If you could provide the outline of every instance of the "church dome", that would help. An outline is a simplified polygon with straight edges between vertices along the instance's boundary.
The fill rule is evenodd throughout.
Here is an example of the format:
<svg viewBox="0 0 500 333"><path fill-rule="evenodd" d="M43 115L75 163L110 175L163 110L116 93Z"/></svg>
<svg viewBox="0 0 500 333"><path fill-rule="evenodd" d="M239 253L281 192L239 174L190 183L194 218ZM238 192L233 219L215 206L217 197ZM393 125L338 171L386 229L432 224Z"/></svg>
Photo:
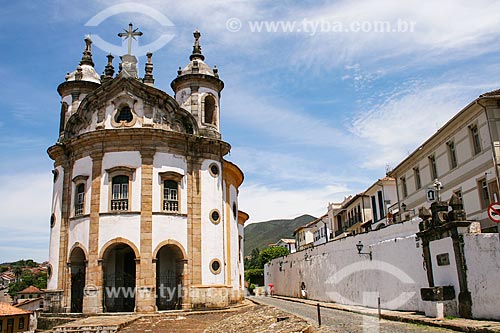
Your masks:
<svg viewBox="0 0 500 333"><path fill-rule="evenodd" d="M195 73L200 74L204 74L214 76L214 72L204 61L199 58L190 61L188 65L183 68L180 72L180 75L192 74Z"/></svg>
<svg viewBox="0 0 500 333"><path fill-rule="evenodd" d="M94 68L94 63L92 57L91 47L92 41L88 35L84 40L86 45L82 58L77 69L69 73L65 77L66 81L85 81L92 82L100 84L101 82L99 75Z"/></svg>
<svg viewBox="0 0 500 333"><path fill-rule="evenodd" d="M199 40L201 33L196 29L193 34L195 41L193 47L193 51L190 57L190 61L182 70L180 66L178 72L178 77L180 76L194 74L202 74L211 76L218 77L218 71L216 67L212 68L204 62L205 58L201 51L201 48Z"/></svg>
<svg viewBox="0 0 500 333"><path fill-rule="evenodd" d="M89 65L79 65L76 70L73 71L69 73L65 76L66 81L75 81L80 80L98 83L101 83L99 74L96 71L93 66ZM79 77L78 79L76 78Z"/></svg>

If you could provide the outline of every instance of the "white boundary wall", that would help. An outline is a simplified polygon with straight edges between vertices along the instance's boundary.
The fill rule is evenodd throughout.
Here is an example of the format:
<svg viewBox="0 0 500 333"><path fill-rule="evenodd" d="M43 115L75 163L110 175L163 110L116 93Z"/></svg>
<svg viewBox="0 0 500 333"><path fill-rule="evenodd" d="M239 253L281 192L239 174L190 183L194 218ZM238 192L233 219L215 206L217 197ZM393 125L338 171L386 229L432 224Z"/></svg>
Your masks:
<svg viewBox="0 0 500 333"><path fill-rule="evenodd" d="M425 270L421 242L417 240L418 221L411 221L393 225L380 230L349 237L275 259L265 266L264 273L266 286L273 283L275 295L301 297L301 283L305 283L308 299L345 304L376 307L376 294L380 295L382 308L395 310L424 311L424 303L421 299L420 288L428 287L427 274ZM469 289L472 294L474 318L500 319L500 243L497 234L465 234L464 239L464 249L466 260ZM453 249L451 239L441 240L438 253L431 252L433 263L436 259L436 255L445 252L450 253L450 261L454 261ZM369 255L358 255L356 245L360 240L364 246L362 253L372 251L373 260L370 261ZM460 290L457 283L455 290L457 297ZM453 262L447 268L456 270Z"/></svg>

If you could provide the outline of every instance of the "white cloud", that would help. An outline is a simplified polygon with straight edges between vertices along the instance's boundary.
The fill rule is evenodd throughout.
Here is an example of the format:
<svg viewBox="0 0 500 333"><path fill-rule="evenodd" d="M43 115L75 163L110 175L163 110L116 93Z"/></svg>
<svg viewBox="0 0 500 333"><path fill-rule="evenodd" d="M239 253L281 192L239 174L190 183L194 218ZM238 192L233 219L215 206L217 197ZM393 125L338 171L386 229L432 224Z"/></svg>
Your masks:
<svg viewBox="0 0 500 333"><path fill-rule="evenodd" d="M496 41L500 33L497 14L500 9L500 3L493 1L460 2L448 0L435 2L385 0L377 1L362 0L356 2L344 1L308 8L294 8L289 17L299 20L304 17L312 21L341 21L346 27L353 22L362 22L389 21L393 26L400 20L416 22L414 32L404 33L350 32L346 33L319 32L309 38L304 38L294 50L292 58L300 63L324 67L357 61L368 63L375 63L384 60L390 61L393 70L400 65L393 63L404 56L404 66L417 63L445 63L451 59L462 59L499 49Z"/></svg>
<svg viewBox="0 0 500 333"><path fill-rule="evenodd" d="M260 132L279 140L291 144L309 145L319 147L340 147L348 142L346 139L345 132L329 124L327 120L317 118L297 108L297 105L291 105L284 99L276 97L271 100L264 96L252 92L252 90L246 87L237 85L232 87L230 92L226 92L222 107L227 110L222 116L238 126ZM333 122L336 120L330 117L329 121Z"/></svg>
<svg viewBox="0 0 500 333"><path fill-rule="evenodd" d="M241 189L239 201L240 205L240 209L246 212L250 215L250 219L248 223L260 222L273 219L282 218L293 218L305 214L309 214L319 217L327 212L327 206L329 201L340 201L350 192L347 188L340 186L319 186L315 189L303 190L305 189L285 190L275 188L260 184L246 184Z"/></svg>
<svg viewBox="0 0 500 333"><path fill-rule="evenodd" d="M363 166L367 168L379 168L388 164L394 166L429 137L454 115L460 111L469 101L469 96L474 96L475 92L482 88L478 86L469 86L452 83L445 83L427 87L417 86L405 91L400 91L380 104L367 111L360 111L353 120L350 130L355 135L364 143L364 148L359 149L363 158Z"/></svg>
<svg viewBox="0 0 500 333"><path fill-rule="evenodd" d="M0 227L2 230L2 249L0 252L0 262L15 259L19 256L26 256L40 254L38 260L46 260L48 256L49 224L51 201L51 195L52 187L50 174L43 173L23 174L18 173L1 176L0 181L2 185L0 188L0 215ZM17 252L22 247L23 251Z"/></svg>

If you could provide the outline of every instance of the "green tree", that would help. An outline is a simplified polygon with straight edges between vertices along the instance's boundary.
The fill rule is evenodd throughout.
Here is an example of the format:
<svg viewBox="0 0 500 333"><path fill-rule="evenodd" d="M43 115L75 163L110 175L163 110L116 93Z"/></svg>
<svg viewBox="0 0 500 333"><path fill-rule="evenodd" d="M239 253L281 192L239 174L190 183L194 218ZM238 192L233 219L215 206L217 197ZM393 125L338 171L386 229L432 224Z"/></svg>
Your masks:
<svg viewBox="0 0 500 333"><path fill-rule="evenodd" d="M29 270L25 270L22 274L19 279L15 282L9 285L9 295L14 298L15 294L32 285L40 289L46 289L47 285L47 275L45 272L33 273Z"/></svg>
<svg viewBox="0 0 500 333"><path fill-rule="evenodd" d="M256 268L262 268L259 261L259 255L260 253L258 248L256 248L252 250L252 251L248 257L249 258L245 258L244 262L244 266L246 270Z"/></svg>
<svg viewBox="0 0 500 333"><path fill-rule="evenodd" d="M259 255L259 259L260 267L258 268L263 268L265 264L276 258L285 256L289 254L289 250L287 248L279 246L275 246L273 247L269 247L261 251Z"/></svg>

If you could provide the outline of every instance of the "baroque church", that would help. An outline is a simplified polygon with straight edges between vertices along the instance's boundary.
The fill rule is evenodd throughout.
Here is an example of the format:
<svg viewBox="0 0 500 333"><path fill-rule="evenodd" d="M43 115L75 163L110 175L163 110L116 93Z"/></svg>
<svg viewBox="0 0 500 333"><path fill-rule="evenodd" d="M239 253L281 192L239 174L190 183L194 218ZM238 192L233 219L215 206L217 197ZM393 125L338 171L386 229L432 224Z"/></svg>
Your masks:
<svg viewBox="0 0 500 333"><path fill-rule="evenodd" d="M200 31L194 31L194 47L187 66L178 70L176 78L171 82L173 97L154 85L152 54L148 53L143 77L139 76L136 57L132 54L130 41L135 31L130 23L128 32L120 35L129 39L128 53L122 56L116 76L111 53L102 75L97 75L92 57L91 40L88 36L82 58L75 71L67 74L65 80L57 89L61 97L60 131L58 141L48 149L49 157L54 160L49 270L45 307L52 312L100 313L105 312L150 312L173 309L218 308L242 301L244 288L243 265L243 226L249 215L238 210L238 193L244 175L237 166L223 158L230 152L230 145L220 138L220 95L224 86L217 69L207 66L200 45Z"/></svg>

